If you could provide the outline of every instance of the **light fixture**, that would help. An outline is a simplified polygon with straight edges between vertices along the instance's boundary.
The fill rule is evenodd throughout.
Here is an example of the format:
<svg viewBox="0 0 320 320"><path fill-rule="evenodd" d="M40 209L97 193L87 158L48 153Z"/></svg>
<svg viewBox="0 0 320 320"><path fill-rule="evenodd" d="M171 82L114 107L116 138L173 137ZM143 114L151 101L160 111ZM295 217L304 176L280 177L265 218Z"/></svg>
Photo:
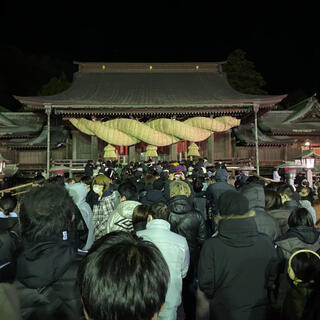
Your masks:
<svg viewBox="0 0 320 320"><path fill-rule="evenodd" d="M105 70L106 68L106 66L104 65L102 65L102 69Z"/></svg>

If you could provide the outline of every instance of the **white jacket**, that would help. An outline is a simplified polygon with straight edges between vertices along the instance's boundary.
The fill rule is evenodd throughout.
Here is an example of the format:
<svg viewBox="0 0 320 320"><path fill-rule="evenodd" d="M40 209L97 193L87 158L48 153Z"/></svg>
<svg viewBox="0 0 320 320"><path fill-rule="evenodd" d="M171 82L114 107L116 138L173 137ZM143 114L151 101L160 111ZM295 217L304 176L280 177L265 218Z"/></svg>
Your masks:
<svg viewBox="0 0 320 320"><path fill-rule="evenodd" d="M168 265L170 273L170 280L165 302L164 311L167 309L176 309L181 303L182 279L186 276L189 266L189 262L190 258L189 249L186 239L182 236L170 231L170 225L167 221L160 219L155 219L148 223L145 230L139 231L136 234L146 240L155 244L161 252Z"/></svg>
<svg viewBox="0 0 320 320"><path fill-rule="evenodd" d="M127 201L120 202L120 203L116 208L110 215L107 222L106 229L106 234L116 230L131 231L133 230L132 220L132 216L134 208L142 203L139 202L130 200L125 200Z"/></svg>

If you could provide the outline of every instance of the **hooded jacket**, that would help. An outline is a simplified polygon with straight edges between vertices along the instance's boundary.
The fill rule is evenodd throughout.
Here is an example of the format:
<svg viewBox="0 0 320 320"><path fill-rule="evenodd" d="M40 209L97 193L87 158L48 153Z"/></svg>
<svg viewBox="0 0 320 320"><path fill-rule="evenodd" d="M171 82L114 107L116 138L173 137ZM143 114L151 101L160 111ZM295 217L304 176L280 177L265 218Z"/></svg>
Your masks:
<svg viewBox="0 0 320 320"><path fill-rule="evenodd" d="M257 183L251 183L245 185L241 187L240 192L248 199L249 203L249 209L255 211L255 216L254 218L258 228L259 232L266 234L271 237L274 241L280 234L280 229L276 219L269 214L269 213L265 211L264 206L265 208L265 195L263 186Z"/></svg>
<svg viewBox="0 0 320 320"><path fill-rule="evenodd" d="M171 231L172 231L185 237L189 246L190 254L190 258L193 263L197 264L199 256L201 246L207 238L207 233L205 221L201 213L194 209L190 199L183 195L179 195L171 198L168 202L168 206L169 214L168 220L171 225Z"/></svg>
<svg viewBox="0 0 320 320"><path fill-rule="evenodd" d="M312 250L316 252L320 249L320 233L314 227L302 226L298 226L289 229L286 233L277 238L276 243L281 249L284 257L287 261L290 257L296 250L307 249Z"/></svg>
<svg viewBox="0 0 320 320"><path fill-rule="evenodd" d="M291 200L284 203L283 206L278 209L272 210L269 211L269 214L276 219L280 228L280 233L282 234L286 232L289 228L288 223L288 219L291 213L298 208L299 205L297 201L293 200Z"/></svg>
<svg viewBox="0 0 320 320"><path fill-rule="evenodd" d="M141 202L130 200L125 200L127 201L120 202L120 203L117 207L111 214L106 224L105 234L118 230L131 231L133 230L132 220L132 216L134 208L142 203L139 203Z"/></svg>
<svg viewBox="0 0 320 320"><path fill-rule="evenodd" d="M218 199L219 199L220 195L226 191L231 190L235 190L235 187L232 185L227 183L228 173L226 169L222 169L220 168L216 170L216 172L214 178L216 182L212 184L207 188L206 193L207 199L209 200L214 213L217 213L217 207L216 207Z"/></svg>
<svg viewBox="0 0 320 320"><path fill-rule="evenodd" d="M86 243L83 249L84 250L89 250L91 247L94 241L94 233L93 214L91 209L89 205L86 201L86 197L88 192L88 189L86 185L82 183L75 183L68 188L68 191L74 202L77 206L88 229L88 234Z"/></svg>
<svg viewBox="0 0 320 320"><path fill-rule="evenodd" d="M77 277L77 271L80 258L77 254L75 246L73 241L68 239L64 240L53 239L46 241L34 243L24 241L22 252L17 260L17 274L15 283L18 291L21 308L22 319L30 319L34 320L43 319L79 319L82 314L82 309L79 292L76 281Z"/></svg>
<svg viewBox="0 0 320 320"><path fill-rule="evenodd" d="M222 218L218 225L218 232L204 243L200 256L198 273L200 289L205 293L210 300L210 308L211 318L216 320L223 319L243 320L256 319L262 320L267 318L267 308L268 302L266 284L266 275L268 275L270 265L276 258L276 251L272 242L271 238L264 234L259 233L253 217L249 215L242 216L232 216L227 219Z"/></svg>

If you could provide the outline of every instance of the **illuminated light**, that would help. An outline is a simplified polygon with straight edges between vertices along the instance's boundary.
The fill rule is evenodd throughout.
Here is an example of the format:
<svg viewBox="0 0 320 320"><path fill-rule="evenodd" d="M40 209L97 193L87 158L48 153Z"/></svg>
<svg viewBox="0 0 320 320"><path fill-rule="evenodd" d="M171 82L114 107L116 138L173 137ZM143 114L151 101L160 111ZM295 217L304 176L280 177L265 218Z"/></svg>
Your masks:
<svg viewBox="0 0 320 320"><path fill-rule="evenodd" d="M105 70L106 68L106 66L104 65L102 65L102 69Z"/></svg>
<svg viewBox="0 0 320 320"><path fill-rule="evenodd" d="M149 69L152 70L154 68L151 66L149 66Z"/></svg>
<svg viewBox="0 0 320 320"><path fill-rule="evenodd" d="M196 70L199 70L199 65L196 65Z"/></svg>

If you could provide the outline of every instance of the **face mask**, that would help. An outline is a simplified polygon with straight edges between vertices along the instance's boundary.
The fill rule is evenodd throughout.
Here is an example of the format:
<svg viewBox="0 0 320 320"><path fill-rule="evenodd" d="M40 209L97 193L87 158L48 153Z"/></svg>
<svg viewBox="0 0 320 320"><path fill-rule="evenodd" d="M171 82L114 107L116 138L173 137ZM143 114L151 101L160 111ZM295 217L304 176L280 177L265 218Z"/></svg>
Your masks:
<svg viewBox="0 0 320 320"><path fill-rule="evenodd" d="M93 191L99 195L100 196L102 195L104 186L100 185L94 185L93 187Z"/></svg>

